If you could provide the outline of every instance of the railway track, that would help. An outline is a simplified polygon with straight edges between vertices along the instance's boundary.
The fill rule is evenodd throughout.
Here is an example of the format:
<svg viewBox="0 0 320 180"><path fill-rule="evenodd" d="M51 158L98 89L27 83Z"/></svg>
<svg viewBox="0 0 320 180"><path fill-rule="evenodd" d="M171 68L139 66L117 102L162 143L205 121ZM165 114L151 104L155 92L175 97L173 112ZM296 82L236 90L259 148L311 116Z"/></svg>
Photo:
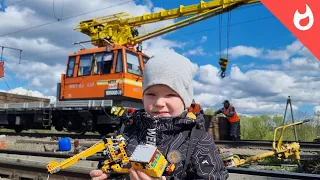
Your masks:
<svg viewBox="0 0 320 180"><path fill-rule="evenodd" d="M271 150L272 146L272 142L270 141L252 141L248 140L234 141L228 141L218 140L220 141L215 141L216 145L221 147L232 148L243 148L262 149ZM301 151L320 152L320 144L316 143L308 142L299 142Z"/></svg>
<svg viewBox="0 0 320 180"><path fill-rule="evenodd" d="M272 141L267 141L249 140L231 141L221 140L217 140L216 139L215 144L221 147L232 148L244 148L263 149L270 150L272 146ZM52 133L25 133L5 132L0 132L0 134L3 134L9 136L20 136L35 137L39 138L48 137L69 137L73 139L101 139L102 137L103 136L97 134L87 135L70 134ZM307 142L299 142L301 151L320 152L320 145L319 143Z"/></svg>
<svg viewBox="0 0 320 180"><path fill-rule="evenodd" d="M48 175L46 168L40 164L21 162L4 161L2 158L0 161L0 178L5 178L19 180L17 179L30 180L62 180L60 179L69 180L79 180L90 179L89 172L94 168L74 168L70 167L59 172L53 175ZM231 176L239 176L236 174L241 174L245 176L254 176L254 179L258 179L258 177L271 177L280 178L301 179L305 179L320 180L320 175L312 174L298 173L286 172L282 172L263 170L259 170L240 168L227 168Z"/></svg>
<svg viewBox="0 0 320 180"><path fill-rule="evenodd" d="M19 133L13 132L0 132L0 134L6 135L9 136L19 136L34 137L38 138L51 137L69 137L73 139L99 139L103 136L97 134L85 135L73 134L67 133L69 134L57 133L31 133L23 132Z"/></svg>
<svg viewBox="0 0 320 180"><path fill-rule="evenodd" d="M0 154L8 154L15 155L32 156L41 157L56 158L60 158L65 159L71 157L76 154L69 153L53 152L47 152L29 151L16 150L6 149L0 149ZM302 161L303 160L311 160L320 161L320 156L318 155L300 155ZM96 154L96 155L88 157L86 160L93 161L98 161L103 159L100 152ZM236 154L239 156L244 158L248 156L249 155Z"/></svg>
<svg viewBox="0 0 320 180"><path fill-rule="evenodd" d="M43 180L48 178L46 164L52 159L56 159L56 161L61 161L74 155L75 154L44 152L24 151L0 149L0 155L4 155L0 159L0 178L17 179ZM228 168L229 173L234 176L238 176L235 174L241 174L245 176L254 176L253 179L257 179L255 176L266 177L284 178L299 179L320 179L320 175L302 173L280 172L276 171L258 170L242 168ZM89 175L88 175L91 170L95 169L96 166L89 165L91 161L97 162L95 161L101 160L101 156L92 156L81 162L89 164L80 166L73 165L61 171L56 174L49 176L49 180L63 179L68 180L81 179L90 179ZM308 158L318 158L320 157L315 155L311 156L303 156L302 154L301 159ZM9 155L20 155L24 157L11 156ZM41 157L45 159L45 160L38 159L36 157Z"/></svg>
<svg viewBox="0 0 320 180"><path fill-rule="evenodd" d="M215 141L216 145L223 148L233 148L252 149L271 150L272 148L272 142L263 141L257 142L259 141L239 141L235 142L231 141ZM300 142L300 150L304 152L320 152L320 144L312 143L308 143ZM58 142L54 140L49 141L45 140L32 140L24 139L20 140L18 139L17 138L16 143L23 143L42 144L58 144ZM82 146L89 147L99 141L99 139L93 140L95 139L91 139L90 141L80 143Z"/></svg>
<svg viewBox="0 0 320 180"><path fill-rule="evenodd" d="M0 161L0 179L4 178L18 180L22 179L25 180L47 180L45 179L54 180L62 180L60 179L69 180L82 180L87 179L85 180L91 179L89 175L90 171L86 169L74 168L71 167L53 175L49 175L49 177L45 166L33 164L31 163L27 163L4 161L6 160L2 159Z"/></svg>
<svg viewBox="0 0 320 180"><path fill-rule="evenodd" d="M266 177L284 178L295 179L305 179L316 180L320 180L320 175L314 174L297 173L291 172L269 171L271 170L258 170L242 168L227 168L229 173L237 174L241 174Z"/></svg>

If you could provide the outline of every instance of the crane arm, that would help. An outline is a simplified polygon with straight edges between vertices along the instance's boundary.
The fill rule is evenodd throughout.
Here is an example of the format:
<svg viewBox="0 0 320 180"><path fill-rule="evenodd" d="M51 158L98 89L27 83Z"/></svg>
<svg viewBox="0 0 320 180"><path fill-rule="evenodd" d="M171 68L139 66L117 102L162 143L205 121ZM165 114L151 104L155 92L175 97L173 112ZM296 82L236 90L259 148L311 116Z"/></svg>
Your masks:
<svg viewBox="0 0 320 180"><path fill-rule="evenodd" d="M132 167L138 170L143 170L148 176L160 178L164 173L170 174L174 170L175 166L174 164L168 162L163 154L158 150L156 146L150 145L148 144L138 145L135 149L130 158L128 156L125 148L127 144L127 139L120 134L115 137L107 138L104 137L103 139L89 148L69 158L64 160L60 163L55 161L49 162L46 167L49 173L52 174L59 172L62 169L64 169L78 162L79 160L84 159L101 151L102 151L106 159L99 163L98 168L107 173L112 174L129 174L129 168ZM116 115L118 119L122 117L129 119L133 116L134 110L131 108L116 107L114 106L111 110L111 114Z"/></svg>
<svg viewBox="0 0 320 180"><path fill-rule="evenodd" d="M92 44L99 46L103 46L111 42L111 43L121 45L135 45L141 42L149 39L172 31L195 23L226 12L244 5L260 2L260 0L212 0L207 2L201 1L200 3L187 6L180 5L180 7L169 10L162 10L159 12L147 14L143 14L142 16L132 17L128 14L124 12L107 16L81 21L74 29L90 36ZM136 28L142 25L158 22L165 20L173 19L183 17L192 16L173 24L148 33L141 35L140 36Z"/></svg>
<svg viewBox="0 0 320 180"><path fill-rule="evenodd" d="M84 159L97 153L105 149L106 149L107 144L102 140L103 141L100 141L88 149L67 159L59 163L54 161L53 161L48 164L47 165L48 172L52 174L57 172L70 166L78 162L79 160Z"/></svg>

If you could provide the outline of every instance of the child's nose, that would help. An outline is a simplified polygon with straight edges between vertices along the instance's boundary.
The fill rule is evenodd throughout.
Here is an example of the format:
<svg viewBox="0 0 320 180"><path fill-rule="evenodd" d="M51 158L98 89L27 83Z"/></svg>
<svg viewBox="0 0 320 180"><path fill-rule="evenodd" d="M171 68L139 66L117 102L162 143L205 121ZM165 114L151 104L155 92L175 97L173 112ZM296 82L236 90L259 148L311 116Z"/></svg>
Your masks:
<svg viewBox="0 0 320 180"><path fill-rule="evenodd" d="M158 98L155 103L155 106L162 106L160 107L165 106L165 102L164 98Z"/></svg>

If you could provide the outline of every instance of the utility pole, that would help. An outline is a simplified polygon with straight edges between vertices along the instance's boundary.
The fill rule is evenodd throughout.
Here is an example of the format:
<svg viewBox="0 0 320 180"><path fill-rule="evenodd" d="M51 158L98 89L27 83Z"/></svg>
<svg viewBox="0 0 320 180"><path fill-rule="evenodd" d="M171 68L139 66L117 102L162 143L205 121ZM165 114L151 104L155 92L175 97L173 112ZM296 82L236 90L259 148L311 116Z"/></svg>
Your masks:
<svg viewBox="0 0 320 180"><path fill-rule="evenodd" d="M294 123L294 118L292 106L291 99L289 95L288 97L285 110L283 121L282 125L286 124L285 123L286 116L288 107L289 104L291 112L292 123ZM298 142L298 138L296 130L296 126L293 126L295 138L296 142Z"/></svg>

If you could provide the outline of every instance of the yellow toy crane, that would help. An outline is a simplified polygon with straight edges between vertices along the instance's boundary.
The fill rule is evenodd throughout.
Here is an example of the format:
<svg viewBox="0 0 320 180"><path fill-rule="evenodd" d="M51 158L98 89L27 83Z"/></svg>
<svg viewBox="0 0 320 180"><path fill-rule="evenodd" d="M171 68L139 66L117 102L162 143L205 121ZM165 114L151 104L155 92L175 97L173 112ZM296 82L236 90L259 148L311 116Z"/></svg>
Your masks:
<svg viewBox="0 0 320 180"><path fill-rule="evenodd" d="M101 141L98 142L89 148L59 163L60 162L53 161L47 164L47 169L50 174L53 174L74 164L81 160L93 155L99 152L104 152L105 160L99 163L98 168L104 172L110 174L128 174L131 167L135 169L144 171L148 176L159 178L165 173L169 174L174 171L175 166L173 163L169 163L163 155L156 146L150 144L146 144L138 145L133 152L130 157L128 157L125 149L126 145L128 139L124 138L121 134L115 137L107 138L103 137ZM127 120L131 120L132 111L122 107L113 107L111 110L111 114L115 115L115 117L122 118L127 118Z"/></svg>
<svg viewBox="0 0 320 180"><path fill-rule="evenodd" d="M258 161L264 158L273 156L278 158L281 159L286 159L289 157L294 156L294 160L295 158L300 164L300 146L298 142L294 142L288 143L283 144L283 137L285 129L292 126L300 125L309 121L311 121L308 119L303 121L302 121L282 126L278 127L274 130L274 136L272 146L272 151L267 152L257 155L245 159L241 159L238 155L234 155L230 152L221 152L221 155L225 165L229 167L236 167L245 164L247 164ZM281 129L281 134L278 139L279 140L276 140L277 136L277 132Z"/></svg>
<svg viewBox="0 0 320 180"><path fill-rule="evenodd" d="M131 167L135 169L144 171L147 174L152 177L161 177L163 174L165 172L169 174L174 170L175 166L174 164L169 164L168 162L156 146L151 145L147 144L137 146L130 158L127 155L125 149L126 143L126 139L121 135L116 136L118 137L112 138L104 138L99 142L87 149L61 162L57 162L53 161L47 164L47 169L50 174L53 174L74 164L81 160L93 155L99 152L103 151L103 154L106 155L106 159L99 165L101 170L106 173L111 174L128 174Z"/></svg>

